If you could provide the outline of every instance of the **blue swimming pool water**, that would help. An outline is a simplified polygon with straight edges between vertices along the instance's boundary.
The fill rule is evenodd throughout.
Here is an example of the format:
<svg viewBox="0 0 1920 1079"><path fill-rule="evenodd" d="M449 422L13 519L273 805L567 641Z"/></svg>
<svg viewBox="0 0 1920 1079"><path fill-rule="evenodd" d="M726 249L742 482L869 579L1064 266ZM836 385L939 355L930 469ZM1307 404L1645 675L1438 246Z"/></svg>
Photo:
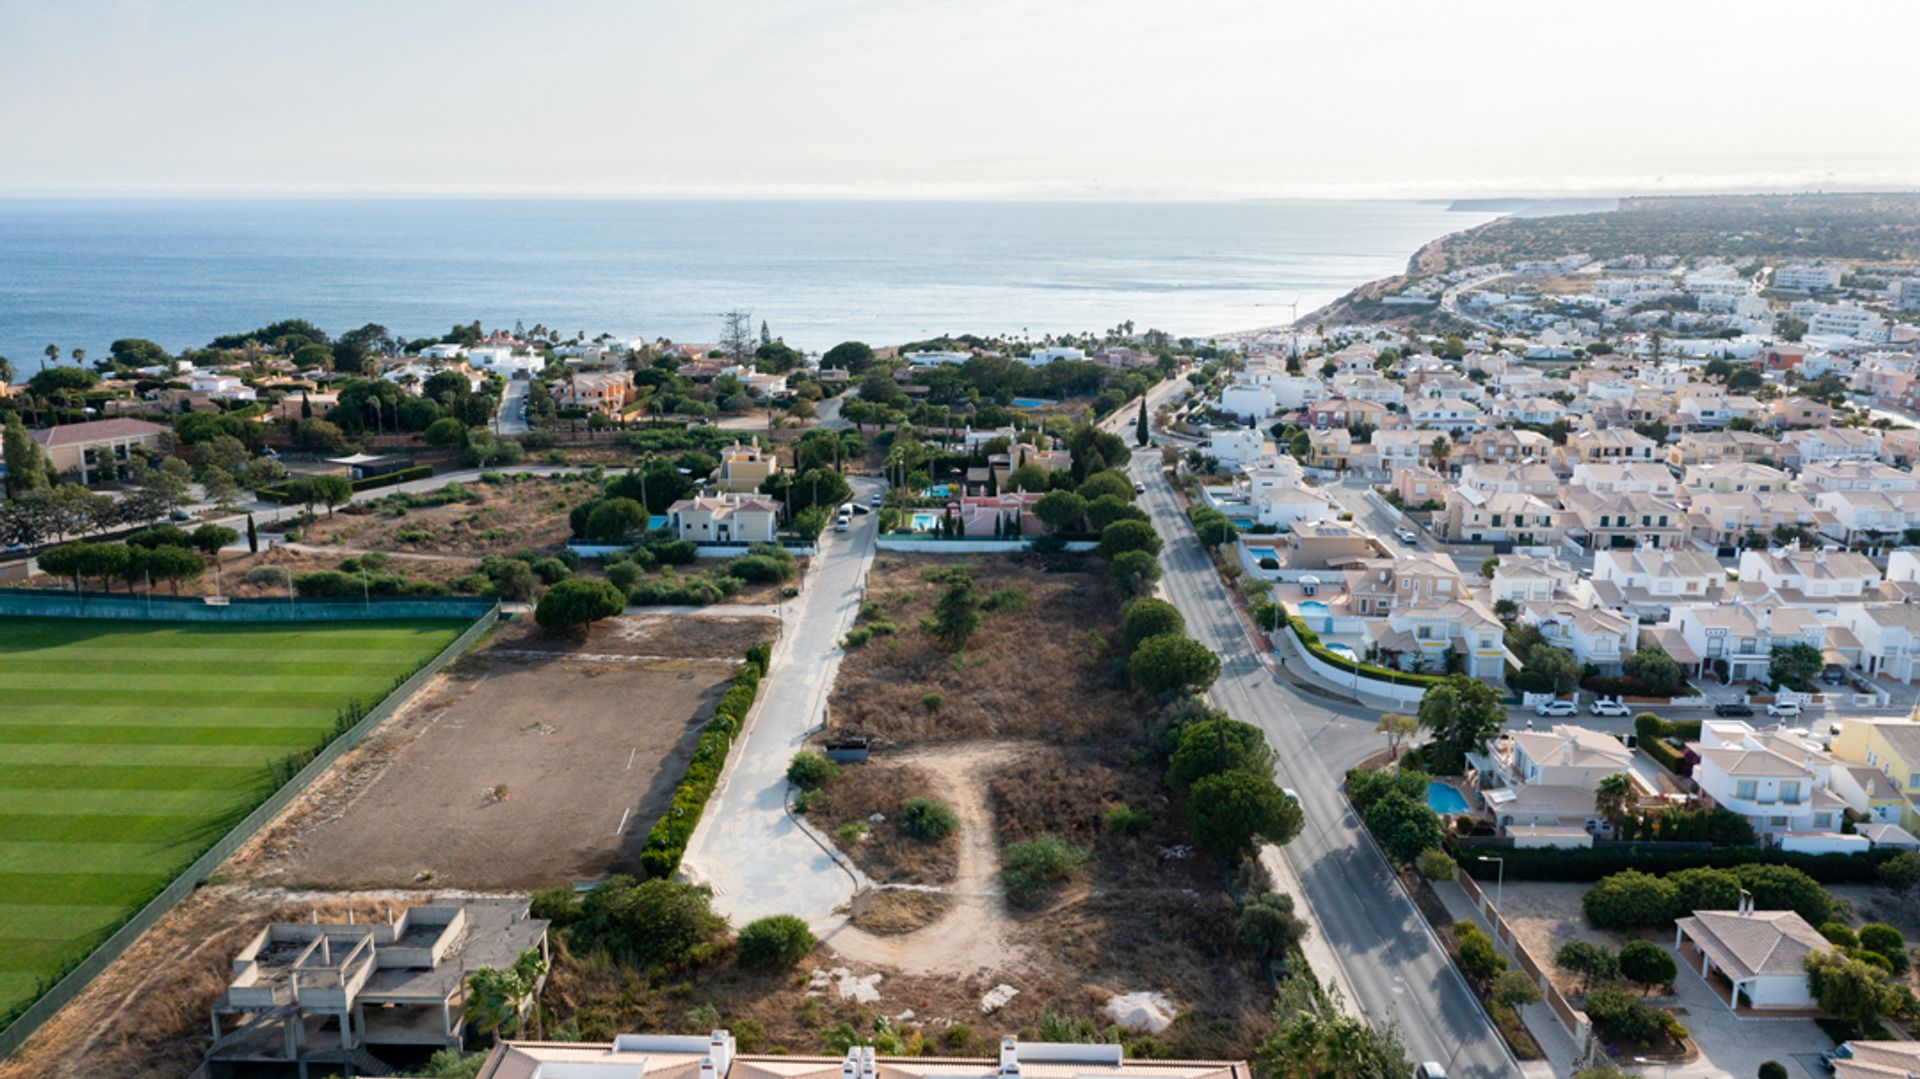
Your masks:
<svg viewBox="0 0 1920 1079"><path fill-rule="evenodd" d="M931 531L938 527L940 514L933 512L916 512L912 515L910 527L912 531L919 532Z"/></svg>
<svg viewBox="0 0 1920 1079"><path fill-rule="evenodd" d="M1435 812L1445 815L1455 815L1468 812L1470 808L1463 796L1453 787L1437 781L1429 783L1427 794L1427 803Z"/></svg>
<svg viewBox="0 0 1920 1079"><path fill-rule="evenodd" d="M1299 603L1299 611L1303 617L1311 615L1323 617L1329 613L1329 607L1324 603L1319 601L1307 600Z"/></svg>
<svg viewBox="0 0 1920 1079"><path fill-rule="evenodd" d="M949 497L951 493L951 487L947 484L935 484L925 488L923 495L926 497L933 497L938 498Z"/></svg>
<svg viewBox="0 0 1920 1079"><path fill-rule="evenodd" d="M1349 645L1334 643L1326 646L1327 650L1351 662L1359 663L1359 656Z"/></svg>
<svg viewBox="0 0 1920 1079"><path fill-rule="evenodd" d="M1025 397L1014 397L1010 402L1013 407L1025 409L1031 409L1044 407L1056 402L1044 399Z"/></svg>

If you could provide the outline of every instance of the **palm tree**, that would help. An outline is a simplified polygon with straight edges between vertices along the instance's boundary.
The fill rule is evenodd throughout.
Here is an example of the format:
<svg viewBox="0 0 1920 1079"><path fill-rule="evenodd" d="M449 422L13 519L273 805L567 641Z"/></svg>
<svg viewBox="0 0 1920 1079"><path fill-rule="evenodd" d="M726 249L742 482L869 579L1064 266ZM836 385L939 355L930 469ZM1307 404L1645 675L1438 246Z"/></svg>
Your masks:
<svg viewBox="0 0 1920 1079"><path fill-rule="evenodd" d="M61 351L57 344L49 343L42 352L47 357L47 365L50 366L57 364Z"/></svg>
<svg viewBox="0 0 1920 1079"><path fill-rule="evenodd" d="M1595 789L1595 809L1611 823L1616 823L1624 816L1627 805L1632 795L1631 782L1624 773L1617 773L1601 778Z"/></svg>
<svg viewBox="0 0 1920 1079"><path fill-rule="evenodd" d="M524 1032L526 1016L533 1007L548 970L548 961L538 948L529 948L521 953L509 969L483 968L468 974L465 1013L480 1030L492 1033L497 1037L509 1019L515 1022L515 1038Z"/></svg>

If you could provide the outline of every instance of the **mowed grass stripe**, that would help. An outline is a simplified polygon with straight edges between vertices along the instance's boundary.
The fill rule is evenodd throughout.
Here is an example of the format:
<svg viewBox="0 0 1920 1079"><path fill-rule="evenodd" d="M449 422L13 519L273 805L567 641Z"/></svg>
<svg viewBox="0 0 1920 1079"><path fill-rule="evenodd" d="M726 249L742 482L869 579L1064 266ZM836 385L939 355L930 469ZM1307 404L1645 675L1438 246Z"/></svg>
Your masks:
<svg viewBox="0 0 1920 1079"><path fill-rule="evenodd" d="M215 815L104 814L72 813L64 815L0 813L0 843L15 841L57 843L91 842L96 843L135 843L171 847L186 843L202 846L217 838L230 826L228 821ZM6 924L0 919L0 931Z"/></svg>
<svg viewBox="0 0 1920 1079"><path fill-rule="evenodd" d="M0 789L55 791L101 789L127 791L205 789L234 791L263 785L268 779L262 766L231 767L125 766L101 765L0 765Z"/></svg>
<svg viewBox="0 0 1920 1079"><path fill-rule="evenodd" d="M403 677L456 637L463 626L449 622L210 625L0 618L0 1012L27 1000L43 980L80 957L187 865L269 792L268 763L322 744L350 699L371 707Z"/></svg>
<svg viewBox="0 0 1920 1079"><path fill-rule="evenodd" d="M0 788L0 814L26 816L94 815L171 816L219 818L232 813L235 801L234 792L226 790L195 790L141 791L136 798L121 790L61 790L56 796L42 790Z"/></svg>
<svg viewBox="0 0 1920 1079"><path fill-rule="evenodd" d="M60 765L66 762L82 762L89 766L122 766L165 767L182 769L206 767L257 770L262 750L260 744L244 745L192 744L169 745L134 741L117 744L0 743L0 768L12 765ZM294 739L286 732L278 745L283 754L312 747L317 738Z"/></svg>
<svg viewBox="0 0 1920 1079"><path fill-rule="evenodd" d="M88 905L80 904L53 906L17 904L0 904L0 941L18 941L55 940L97 935L116 924L125 913L121 907L113 905Z"/></svg>
<svg viewBox="0 0 1920 1079"><path fill-rule="evenodd" d="M305 746L313 741L306 733L316 728L304 715L298 721L279 725L194 725L191 717L182 717L178 725L133 722L106 724L13 723L0 720L0 746L20 745L50 747L68 747L130 745L193 747L197 746L268 747ZM260 753L254 752L250 759L258 760Z"/></svg>

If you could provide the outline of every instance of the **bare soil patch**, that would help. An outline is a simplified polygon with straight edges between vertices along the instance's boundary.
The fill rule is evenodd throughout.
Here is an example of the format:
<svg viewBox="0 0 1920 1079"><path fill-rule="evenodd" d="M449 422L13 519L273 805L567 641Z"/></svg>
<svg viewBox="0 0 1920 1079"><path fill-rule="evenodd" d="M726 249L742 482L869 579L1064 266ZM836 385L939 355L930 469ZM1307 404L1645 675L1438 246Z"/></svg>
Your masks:
<svg viewBox="0 0 1920 1079"><path fill-rule="evenodd" d="M887 936L914 932L942 919L952 908L952 900L942 893L915 889L890 889L875 892L865 910L854 915L851 920L854 926L870 934Z"/></svg>
<svg viewBox="0 0 1920 1079"><path fill-rule="evenodd" d="M596 652L594 637L571 650L522 649L532 638L504 630L479 651L460 660L367 742L346 755L234 861L241 871L258 881L334 887L422 885L526 889L554 886L635 869L647 830L667 804L705 721L735 666L707 659L656 659ZM620 619L597 635L600 646L657 647L671 632L621 639Z"/></svg>
<svg viewBox="0 0 1920 1079"><path fill-rule="evenodd" d="M829 834L867 876L877 884L933 885L951 883L957 871L961 838L957 832L937 841L920 840L906 834L901 823L901 807L909 798L924 797L945 801L943 786L927 768L899 760L876 760L847 768L808 812L808 819ZM840 833L850 826L864 830L860 838L851 840ZM870 819L876 814L886 818L876 823Z"/></svg>
<svg viewBox="0 0 1920 1079"><path fill-rule="evenodd" d="M1504 885L1500 909L1522 943L1548 973L1556 988L1568 995L1584 993L1583 978L1557 969L1552 958L1561 946L1572 940L1581 940L1615 950L1631 940L1644 938L1669 943L1672 934L1634 934L1593 928L1587 921L1580 901L1589 884L1527 881ZM1492 885L1483 885L1491 895Z"/></svg>
<svg viewBox="0 0 1920 1079"><path fill-rule="evenodd" d="M1150 704L1115 667L1120 601L1097 560L1002 556L965 560L927 556L898 556L883 553L875 560L865 595L873 613L861 622L887 621L897 629L849 652L842 662L830 700L829 723L835 733L859 734L910 743L994 737L1084 743L1102 735L1128 737L1137 731ZM918 625L929 615L942 586L922 573L967 567L983 596L1007 590L1016 599L985 614L980 627L960 654L945 653Z"/></svg>
<svg viewBox="0 0 1920 1079"><path fill-rule="evenodd" d="M556 656L576 654L671 658L735 660L743 657L752 644L772 641L778 624L771 617L699 617L641 613L593 623L584 639L551 635L530 620L519 619L499 625L488 645L489 652L522 652Z"/></svg>
<svg viewBox="0 0 1920 1079"><path fill-rule="evenodd" d="M300 531L303 543L397 552L420 552L476 558L488 554L508 554L521 549L548 549L564 543L571 535L567 511L598 493L601 485L585 477L565 478L520 474L503 483L463 483L467 496L445 505L398 510L400 498L376 500L339 509L331 518L324 515Z"/></svg>

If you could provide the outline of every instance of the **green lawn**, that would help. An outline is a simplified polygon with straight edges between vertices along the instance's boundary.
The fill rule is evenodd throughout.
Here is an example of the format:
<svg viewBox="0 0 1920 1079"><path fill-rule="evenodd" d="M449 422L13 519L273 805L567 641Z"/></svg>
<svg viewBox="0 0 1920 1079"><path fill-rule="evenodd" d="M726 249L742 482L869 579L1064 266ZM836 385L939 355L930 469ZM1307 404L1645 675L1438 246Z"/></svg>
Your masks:
<svg viewBox="0 0 1920 1079"><path fill-rule="evenodd" d="M242 625L0 618L0 1024L39 992L46 981L86 953L270 792L269 763L316 747L333 732L337 714L354 698L370 709L393 685L456 638L465 625L441 620Z"/></svg>

